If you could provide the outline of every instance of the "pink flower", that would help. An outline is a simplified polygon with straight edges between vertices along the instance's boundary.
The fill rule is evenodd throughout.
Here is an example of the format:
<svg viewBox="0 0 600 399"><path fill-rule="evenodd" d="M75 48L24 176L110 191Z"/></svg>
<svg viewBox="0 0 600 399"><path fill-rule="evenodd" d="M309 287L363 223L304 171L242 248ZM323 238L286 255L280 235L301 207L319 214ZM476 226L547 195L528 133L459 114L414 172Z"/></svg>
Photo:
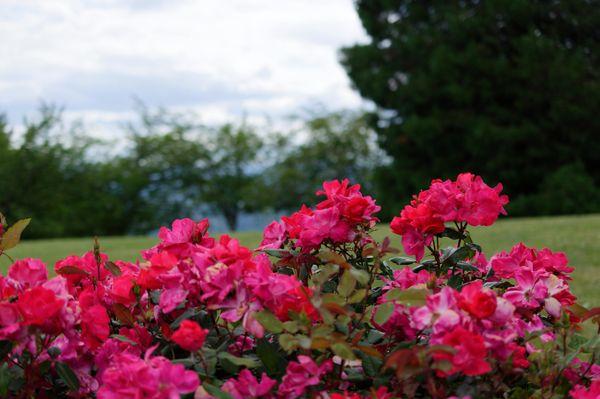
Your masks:
<svg viewBox="0 0 600 399"><path fill-rule="evenodd" d="M144 360L129 353L119 353L115 354L110 365L102 374L102 385L97 393L97 399L128 399L133 398L166 399L178 398L182 394L194 392L199 384L199 378L195 372L185 370L184 366L172 364L168 359L159 356L151 357L151 350L147 351Z"/></svg>
<svg viewBox="0 0 600 399"><path fill-rule="evenodd" d="M187 291L177 287L163 290L160 296L159 303L159 307L163 313L167 314L171 312L185 300L187 296Z"/></svg>
<svg viewBox="0 0 600 399"><path fill-rule="evenodd" d="M282 223L276 221L272 221L264 230L263 235L263 239L258 249L276 249L280 248L287 238L286 233L285 225Z"/></svg>
<svg viewBox="0 0 600 399"><path fill-rule="evenodd" d="M417 262L418 262L423 258L424 254L424 247L430 245L433 240L433 235L424 235L416 229L410 227L402 233L402 243L405 253L409 255L414 255ZM393 219L391 225L392 229L395 233L399 234L397 228L396 218Z"/></svg>
<svg viewBox="0 0 600 399"><path fill-rule="evenodd" d="M173 221L171 230L165 227L161 227L158 234L159 239L165 244L171 245L176 244L184 244L189 243L200 244L205 238L209 227L209 223L208 219L204 219L198 222L195 222L191 219L186 218Z"/></svg>
<svg viewBox="0 0 600 399"><path fill-rule="evenodd" d="M298 245L303 248L310 249L317 248L324 240L329 239L334 242L340 243L345 242L350 242L353 238L353 233L349 224L342 220L338 208L329 208L321 210L316 210L311 216L305 215L301 220L302 229L299 234Z"/></svg>
<svg viewBox="0 0 600 399"><path fill-rule="evenodd" d="M124 275L114 279L110 293L115 302L120 303L127 306L135 302L136 298L133 292L133 282L131 276Z"/></svg>
<svg viewBox="0 0 600 399"><path fill-rule="evenodd" d="M21 318L16 304L12 303L4 302L0 302L0 340L4 340L11 339L20 328L20 320Z"/></svg>
<svg viewBox="0 0 600 399"><path fill-rule="evenodd" d="M496 296L492 290L483 287L483 283L480 279L463 287L459 296L459 307L476 317L482 319L490 316L496 311Z"/></svg>
<svg viewBox="0 0 600 399"><path fill-rule="evenodd" d="M541 279L541 275L528 268L523 268L515 272L515 278L518 286L509 288L503 296L517 307L532 309L534 309L542 305L545 299L548 295L548 290L544 283Z"/></svg>
<svg viewBox="0 0 600 399"><path fill-rule="evenodd" d="M592 382L589 389L582 385L578 385L569 391L569 393L573 399L596 399L600 398L600 379Z"/></svg>
<svg viewBox="0 0 600 399"><path fill-rule="evenodd" d="M491 369L490 365L486 362L487 350L482 336L478 334L470 332L462 327L458 326L443 337L441 343L452 347L456 353L439 352L434 355L436 360L446 360L451 362L452 368L448 371L438 373L443 375L449 375L460 372L468 376L474 376L488 373Z"/></svg>
<svg viewBox="0 0 600 399"><path fill-rule="evenodd" d="M265 397L270 395L272 389L276 385L277 381L270 378L263 372L260 383L258 380L248 369L244 369L238 375L237 379L231 378L224 383L222 387L223 391L230 394L235 399L249 399Z"/></svg>
<svg viewBox="0 0 600 399"><path fill-rule="evenodd" d="M499 183L496 187L492 188L485 184L480 176L476 176L470 173L463 173L458 176L456 180L456 186L463 194L458 197L459 205L457 221L464 221L473 226L488 226L493 224L500 214L506 214L504 207L509 201L507 195L500 195L503 186Z"/></svg>
<svg viewBox="0 0 600 399"><path fill-rule="evenodd" d="M62 299L58 298L54 292L48 289L39 286L30 289L21 294L16 302L19 310L24 320L22 321L27 325L48 326L56 321L55 319L59 314L65 303Z"/></svg>
<svg viewBox="0 0 600 399"><path fill-rule="evenodd" d="M107 340L110 334L109 322L110 322L106 309L100 305L94 305L89 308L82 310L81 323L82 335L82 339L87 346L91 349L94 350L100 346L103 342Z"/></svg>
<svg viewBox="0 0 600 399"><path fill-rule="evenodd" d="M47 279L47 272L46 265L39 259L26 258L15 262L8 270L8 277L18 282L22 289L29 288L43 284Z"/></svg>
<svg viewBox="0 0 600 399"><path fill-rule="evenodd" d="M283 378L278 391L281 397L288 399L296 398L304 394L308 387L318 385L321 381L323 375L331 371L333 367L332 361L328 360L319 365L308 356L299 355L296 362L293 361L289 363L286 369L286 373Z"/></svg>
<svg viewBox="0 0 600 399"><path fill-rule="evenodd" d="M393 271L393 280L387 280L385 285L383 288L384 292L393 288L400 288L404 290L416 285L422 284L426 284L430 279L432 277L430 273L425 270L421 270L417 273L413 272L410 267L407 266L401 269Z"/></svg>
<svg viewBox="0 0 600 399"><path fill-rule="evenodd" d="M182 348L191 352L195 352L201 349L208 334L208 330L201 328L197 323L190 320L183 320L178 328L171 337L171 340L176 343Z"/></svg>
<svg viewBox="0 0 600 399"><path fill-rule="evenodd" d="M456 292L451 288L445 287L438 293L427 297L426 301L427 305L417 309L411 309L412 315L413 327L417 329L423 329L432 325L434 334L438 335L454 329L459 324L461 319L457 305Z"/></svg>

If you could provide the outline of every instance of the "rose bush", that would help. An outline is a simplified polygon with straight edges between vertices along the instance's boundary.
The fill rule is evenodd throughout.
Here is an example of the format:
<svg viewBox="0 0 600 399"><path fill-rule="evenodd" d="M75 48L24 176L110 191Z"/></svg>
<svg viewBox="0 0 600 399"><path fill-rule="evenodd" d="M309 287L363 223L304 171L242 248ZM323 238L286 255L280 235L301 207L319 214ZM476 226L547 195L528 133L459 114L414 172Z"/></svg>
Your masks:
<svg viewBox="0 0 600 399"><path fill-rule="evenodd" d="M569 287L571 269L564 254L517 244L511 250L486 257L469 232L469 226L491 226L509 202L500 185L491 188L479 177L465 172L453 180L434 180L428 189L420 192L391 223L392 231L401 236L405 253L415 258L396 256L388 238L379 243L370 235L377 226L379 205L346 180L325 182L318 194L324 199L313 208L306 207L267 226L260 248L251 251L229 236L210 237L208 220L181 219L159 230L159 244L141 253L143 260L133 263L110 259L96 244L94 250L81 256L70 256L54 264L55 277L49 279L45 264L35 259L16 260L0 280L0 396L23 398L65 397L130 398L334 398L561 398L599 398L600 373L597 332L586 338L581 325L598 320L598 309L588 310L578 304ZM10 228L0 219L0 254L15 246L28 221L20 221Z"/></svg>

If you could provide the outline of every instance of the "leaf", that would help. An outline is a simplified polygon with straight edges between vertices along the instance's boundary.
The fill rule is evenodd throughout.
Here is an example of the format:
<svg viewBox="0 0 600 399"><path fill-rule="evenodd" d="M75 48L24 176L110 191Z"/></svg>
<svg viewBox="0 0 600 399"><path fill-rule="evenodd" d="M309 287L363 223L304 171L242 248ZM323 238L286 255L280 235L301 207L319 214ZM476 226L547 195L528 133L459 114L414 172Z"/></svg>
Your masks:
<svg viewBox="0 0 600 399"><path fill-rule="evenodd" d="M362 367L364 371L367 376L373 377L379 374L381 366L383 364L381 360L375 357L369 355L359 350L357 354L360 359L361 359L362 363Z"/></svg>
<svg viewBox="0 0 600 399"><path fill-rule="evenodd" d="M370 276L366 271L358 269L352 267L348 270L351 274L360 284L365 285L369 282Z"/></svg>
<svg viewBox="0 0 600 399"><path fill-rule="evenodd" d="M356 280L350 272L346 270L343 274L341 278L337 289L338 293L344 297L348 298L353 291L356 285Z"/></svg>
<svg viewBox="0 0 600 399"><path fill-rule="evenodd" d="M325 283L328 279L339 271L339 266L336 264L326 264L320 268L317 272L313 274L311 278L317 285L321 285Z"/></svg>
<svg viewBox="0 0 600 399"><path fill-rule="evenodd" d="M427 296L429 292L427 289L421 288L416 288L412 287L405 290L402 290L398 288L390 290L386 294L386 299L393 301L397 301L403 304L410 306L421 306L425 304Z"/></svg>
<svg viewBox="0 0 600 399"><path fill-rule="evenodd" d="M337 355L342 358L348 360L353 360L357 359L351 348L346 342L337 342L331 345L331 347L332 351Z"/></svg>
<svg viewBox="0 0 600 399"><path fill-rule="evenodd" d="M475 266L467 262L462 261L458 261L460 262L457 262L456 266L462 270L467 271L471 271L476 272L480 270Z"/></svg>
<svg viewBox="0 0 600 399"><path fill-rule="evenodd" d="M394 305L393 302L386 302L378 306L373 317L374 322L379 325L383 325L388 321L392 314L394 309Z"/></svg>
<svg viewBox="0 0 600 399"><path fill-rule="evenodd" d="M288 257L290 256L290 252L286 250L280 249L265 249L261 251L265 253L268 255L278 258L283 258Z"/></svg>
<svg viewBox="0 0 600 399"><path fill-rule="evenodd" d="M360 302L365 298L367 294L367 290L364 288L362 289L356 290L348 299L348 303L352 304Z"/></svg>
<svg viewBox="0 0 600 399"><path fill-rule="evenodd" d="M31 220L30 218L26 218L18 221L6 230L3 235L0 241L0 250L7 250L12 248L16 246L20 241L21 235L25 228L27 227Z"/></svg>
<svg viewBox="0 0 600 399"><path fill-rule="evenodd" d="M86 271L80 268L73 266L68 266L68 265L62 267L56 271L58 274L63 275L83 275L85 276L90 274Z"/></svg>
<svg viewBox="0 0 600 399"><path fill-rule="evenodd" d="M289 352L297 348L298 346L298 341L295 336L290 334L285 333L280 335L279 336L279 343L282 348L286 351Z"/></svg>
<svg viewBox="0 0 600 399"><path fill-rule="evenodd" d="M1 342L0 340L0 360L2 360L12 351L13 345L11 341L6 340L2 340Z"/></svg>
<svg viewBox="0 0 600 399"><path fill-rule="evenodd" d="M388 260L397 265L408 265L412 264L416 262L416 260L411 258L405 257L393 257Z"/></svg>
<svg viewBox="0 0 600 399"><path fill-rule="evenodd" d="M457 262L462 261L473 256L475 252L470 246L471 244L458 248L454 248L450 247L443 250L442 253L442 259L441 259L444 264L455 265Z"/></svg>
<svg viewBox="0 0 600 399"><path fill-rule="evenodd" d="M66 364L62 362L55 362L55 369L57 373L62 380L71 391L76 391L79 389L80 385L79 381L76 375L70 367Z"/></svg>
<svg viewBox="0 0 600 399"><path fill-rule="evenodd" d="M460 232L453 228L447 227L446 228L443 232L438 235L441 237L447 237L451 239L456 240L465 238L465 235L460 233Z"/></svg>
<svg viewBox="0 0 600 399"><path fill-rule="evenodd" d="M109 272L115 276L120 276L122 273L120 269L114 262L110 261L109 261L105 263L105 267Z"/></svg>
<svg viewBox="0 0 600 399"><path fill-rule="evenodd" d="M285 371L285 359L281 353L277 344L268 342L266 339L260 339L256 347L256 354L263 364L268 374L272 376L277 375L282 375Z"/></svg>
<svg viewBox="0 0 600 399"><path fill-rule="evenodd" d="M450 277L448 281L448 286L453 287L451 288L459 289L462 285L463 280L461 276L457 274L455 274Z"/></svg>
<svg viewBox="0 0 600 399"><path fill-rule="evenodd" d="M600 307L596 307L591 309L583 315L582 320L583 321L585 321L591 318L595 318L599 316L600 316Z"/></svg>
<svg viewBox="0 0 600 399"><path fill-rule="evenodd" d="M202 384L203 388L205 389L207 393L218 399L234 399L231 395L222 391L217 387L211 384L205 382L205 383Z"/></svg>
<svg viewBox="0 0 600 399"><path fill-rule="evenodd" d="M120 322L125 325L131 326L133 325L135 321L129 309L122 304L118 303L114 303L112 308L115 315Z"/></svg>
<svg viewBox="0 0 600 399"><path fill-rule="evenodd" d="M277 317L267 310L263 310L254 314L254 318L264 327L268 330L272 332L277 334L282 332L284 328L283 324Z"/></svg>
<svg viewBox="0 0 600 399"><path fill-rule="evenodd" d="M254 358L246 357L239 357L232 354L228 352L220 352L217 357L221 360L225 360L237 366L243 366L249 368L254 368L260 366L258 359Z"/></svg>
<svg viewBox="0 0 600 399"><path fill-rule="evenodd" d="M177 329L183 320L189 319L198 315L198 311L194 308L189 308L172 322L169 327L173 330Z"/></svg>
<svg viewBox="0 0 600 399"><path fill-rule="evenodd" d="M0 225L5 226L7 223L5 216L0 212Z"/></svg>
<svg viewBox="0 0 600 399"><path fill-rule="evenodd" d="M134 346L138 344L127 337L122 335L116 334L112 334L111 337L120 341L125 342L129 344Z"/></svg>

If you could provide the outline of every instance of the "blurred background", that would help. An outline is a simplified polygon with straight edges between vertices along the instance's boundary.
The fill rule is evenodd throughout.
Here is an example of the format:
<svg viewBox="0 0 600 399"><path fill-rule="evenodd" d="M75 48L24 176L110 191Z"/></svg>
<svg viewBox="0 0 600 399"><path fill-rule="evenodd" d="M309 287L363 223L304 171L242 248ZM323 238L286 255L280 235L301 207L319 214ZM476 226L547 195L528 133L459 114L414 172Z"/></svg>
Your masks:
<svg viewBox="0 0 600 399"><path fill-rule="evenodd" d="M600 2L595 0L544 1L532 0L449 1L367 0L225 0L63 0L59 2L4 0L0 19L0 210L10 221L32 216L25 238L148 234L177 217L210 217L216 230L259 230L278 215L316 201L313 194L323 180L349 177L383 205L383 221L398 213L413 193L426 186L432 178L448 178L466 170L482 175L491 186L501 181L512 200L507 210L511 216L600 213Z"/></svg>

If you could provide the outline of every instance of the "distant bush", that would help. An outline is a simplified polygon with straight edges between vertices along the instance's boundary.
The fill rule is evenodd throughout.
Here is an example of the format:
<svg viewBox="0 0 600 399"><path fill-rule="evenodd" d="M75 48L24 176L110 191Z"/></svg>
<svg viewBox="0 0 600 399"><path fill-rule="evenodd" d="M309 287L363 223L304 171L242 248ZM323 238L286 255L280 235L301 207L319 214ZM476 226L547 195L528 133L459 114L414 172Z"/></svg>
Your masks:
<svg viewBox="0 0 600 399"><path fill-rule="evenodd" d="M538 193L522 196L515 200L510 207L511 215L546 215L569 214L580 214L600 212L600 187L595 186L594 182L581 163L573 163L562 167L555 172L548 175L541 184Z"/></svg>

